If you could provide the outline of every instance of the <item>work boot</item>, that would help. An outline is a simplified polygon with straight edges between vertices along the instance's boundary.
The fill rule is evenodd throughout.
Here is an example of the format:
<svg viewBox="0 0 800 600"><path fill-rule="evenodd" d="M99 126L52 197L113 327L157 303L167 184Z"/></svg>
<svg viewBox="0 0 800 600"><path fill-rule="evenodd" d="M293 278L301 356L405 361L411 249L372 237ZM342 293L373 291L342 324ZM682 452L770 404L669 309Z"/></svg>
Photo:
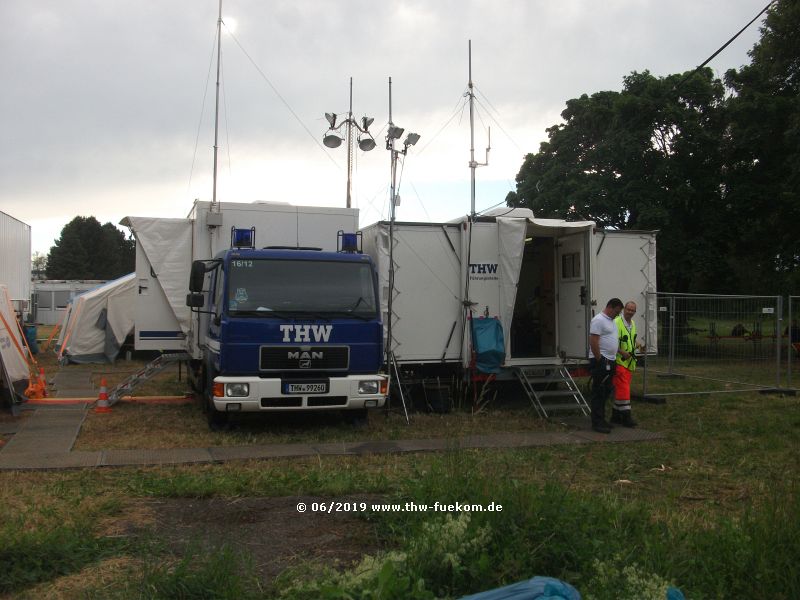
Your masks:
<svg viewBox="0 0 800 600"><path fill-rule="evenodd" d="M633 428L637 426L638 424L632 417L631 411L623 411L622 414L622 424L624 427Z"/></svg>
<svg viewBox="0 0 800 600"><path fill-rule="evenodd" d="M610 420L610 424L617 424L622 425L624 421L623 420L623 412L616 409L612 409L612 412Z"/></svg>
<svg viewBox="0 0 800 600"><path fill-rule="evenodd" d="M604 421L596 423L592 423L592 429L597 432L605 434L609 434L612 429L611 425Z"/></svg>

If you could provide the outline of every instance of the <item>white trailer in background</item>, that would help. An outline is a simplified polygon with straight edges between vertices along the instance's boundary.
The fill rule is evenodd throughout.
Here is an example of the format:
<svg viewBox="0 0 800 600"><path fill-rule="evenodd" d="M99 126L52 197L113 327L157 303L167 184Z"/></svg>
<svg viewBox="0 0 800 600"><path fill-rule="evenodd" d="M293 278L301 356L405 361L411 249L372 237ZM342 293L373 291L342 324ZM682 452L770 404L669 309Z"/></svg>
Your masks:
<svg viewBox="0 0 800 600"><path fill-rule="evenodd" d="M35 318L36 323L42 325L63 325L70 305L77 296L94 289L106 283L108 280L41 280L33 282L31 313Z"/></svg>
<svg viewBox="0 0 800 600"><path fill-rule="evenodd" d="M594 222L534 218L528 209L500 209L477 218L472 224L467 216L448 223L378 222L363 229L364 251L372 256L378 266L384 327L388 324L390 229L393 229L394 290L392 300L392 353L404 372L423 379L466 370L472 359L469 319L496 317L503 329L505 347L503 373L520 377L535 372L565 372L564 366L585 364L588 354L588 329L591 318L612 297L638 300L644 310L643 293L655 290L655 238L653 232L622 233L597 231ZM656 347L653 333L648 343Z"/></svg>
<svg viewBox="0 0 800 600"><path fill-rule="evenodd" d="M31 295L31 226L5 213L0 210L0 257L0 284L7 285L7 291L15 311L27 318Z"/></svg>

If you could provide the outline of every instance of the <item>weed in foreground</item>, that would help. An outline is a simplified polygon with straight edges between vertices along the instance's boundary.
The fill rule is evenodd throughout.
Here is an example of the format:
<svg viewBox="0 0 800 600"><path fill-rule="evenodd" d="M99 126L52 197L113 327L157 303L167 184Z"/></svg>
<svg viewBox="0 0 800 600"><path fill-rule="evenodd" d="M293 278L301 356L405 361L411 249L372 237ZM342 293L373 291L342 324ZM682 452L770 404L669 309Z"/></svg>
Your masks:
<svg viewBox="0 0 800 600"><path fill-rule="evenodd" d="M762 597L789 599L800 597L800 576L793 566L800 557L800 524L796 519L800 499L794 486L776 492L776 503L740 517L717 516L702 528L654 520L645 502L620 500L612 495L591 495L556 485L538 486L479 474L473 456L455 451L409 482L395 500L422 503L468 501L485 505L492 501L503 505L502 512L477 512L449 515L403 512L372 514L389 550L365 557L357 566L344 572L329 570L311 577L288 570L276 583L276 595L289 599L320 598L409 599L454 598L541 575L558 577L573 584L586 597L595 600L664 598L669 585L677 585L692 599Z"/></svg>
<svg viewBox="0 0 800 600"><path fill-rule="evenodd" d="M133 578L125 584L121 590L120 598L136 597L145 600L183 600L209 598L224 600L244 600L263 598L258 580L254 573L253 567L247 556L237 552L229 546L224 546L218 549L208 551L189 549L179 561L169 561L158 555L149 558L145 563L141 576Z"/></svg>

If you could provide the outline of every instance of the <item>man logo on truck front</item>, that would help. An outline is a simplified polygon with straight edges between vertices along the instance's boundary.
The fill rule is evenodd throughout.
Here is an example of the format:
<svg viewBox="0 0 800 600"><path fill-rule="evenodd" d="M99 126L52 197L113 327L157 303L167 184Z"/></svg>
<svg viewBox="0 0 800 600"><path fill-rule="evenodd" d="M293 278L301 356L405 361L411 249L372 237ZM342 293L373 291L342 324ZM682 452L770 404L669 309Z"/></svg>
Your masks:
<svg viewBox="0 0 800 600"><path fill-rule="evenodd" d="M297 351L291 351L287 353L287 358L290 360L298 360L298 364L299 368L311 368L311 360L323 360L323 352L315 351L310 352L304 351L303 352Z"/></svg>
<svg viewBox="0 0 800 600"><path fill-rule="evenodd" d="M283 334L282 341L299 343L304 342L328 342L333 326L331 325L299 325L283 324L278 327Z"/></svg>

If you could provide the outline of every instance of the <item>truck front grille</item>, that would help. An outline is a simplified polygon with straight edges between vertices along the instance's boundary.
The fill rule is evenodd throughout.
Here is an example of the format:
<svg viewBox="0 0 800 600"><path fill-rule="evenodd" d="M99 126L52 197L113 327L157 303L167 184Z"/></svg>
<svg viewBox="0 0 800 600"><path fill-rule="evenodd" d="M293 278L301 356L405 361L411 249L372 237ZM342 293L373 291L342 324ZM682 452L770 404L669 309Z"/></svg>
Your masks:
<svg viewBox="0 0 800 600"><path fill-rule="evenodd" d="M314 371L338 371L347 370L349 366L349 346L287 346L261 346L260 351L260 371L275 372L299 371L303 372Z"/></svg>

